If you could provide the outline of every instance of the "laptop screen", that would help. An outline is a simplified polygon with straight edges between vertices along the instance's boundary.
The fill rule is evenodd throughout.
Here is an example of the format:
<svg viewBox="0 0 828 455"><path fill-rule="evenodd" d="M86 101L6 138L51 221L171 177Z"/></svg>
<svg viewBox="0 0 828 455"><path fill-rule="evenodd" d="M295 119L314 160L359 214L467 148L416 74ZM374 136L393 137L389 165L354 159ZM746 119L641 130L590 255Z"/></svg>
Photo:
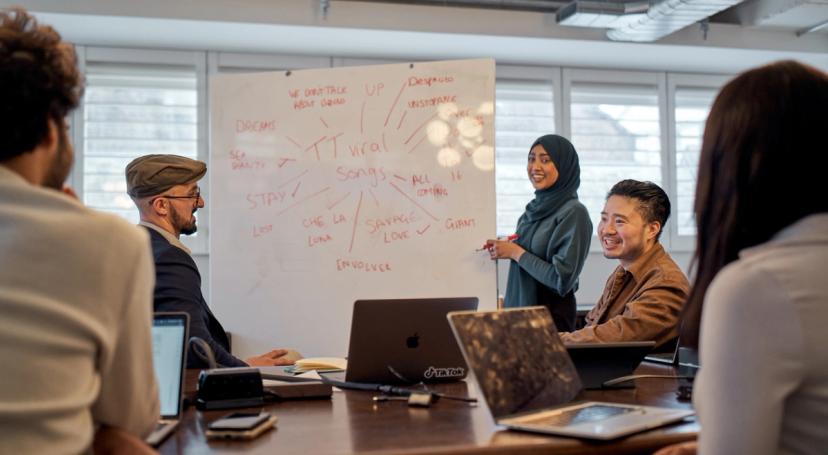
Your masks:
<svg viewBox="0 0 828 455"><path fill-rule="evenodd" d="M491 411L495 418L530 412L568 403L578 395L582 388L581 381L554 326L548 310L542 306L522 309L474 313L470 312L453 313L449 315L450 324L470 369L474 375Z"/></svg>
<svg viewBox="0 0 828 455"><path fill-rule="evenodd" d="M157 313L154 317L152 332L153 346L153 362L157 381L159 385L161 416L165 418L171 418L179 415L181 399L187 324L187 314L165 314Z"/></svg>
<svg viewBox="0 0 828 455"><path fill-rule="evenodd" d="M409 383L459 380L466 376L467 368L445 316L452 311L476 310L478 303L478 297L452 297L447 298L392 299L384 300L359 300L354 303L346 376L346 381L374 383Z"/></svg>

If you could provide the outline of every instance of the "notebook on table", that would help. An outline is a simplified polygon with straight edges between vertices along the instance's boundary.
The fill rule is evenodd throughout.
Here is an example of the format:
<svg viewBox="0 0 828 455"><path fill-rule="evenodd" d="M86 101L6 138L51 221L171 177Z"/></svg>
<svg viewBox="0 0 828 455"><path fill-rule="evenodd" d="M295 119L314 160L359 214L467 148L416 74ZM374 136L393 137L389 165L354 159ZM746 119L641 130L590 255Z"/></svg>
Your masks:
<svg viewBox="0 0 828 455"><path fill-rule="evenodd" d="M605 402L581 401L582 383L545 307L531 307L519 309L490 312L459 312L449 314L450 324L463 354L496 423L515 430L600 440L612 439L664 425L693 415L693 411Z"/></svg>
<svg viewBox="0 0 828 455"><path fill-rule="evenodd" d="M655 342L651 341L634 342L569 344L565 346L585 389L598 389L605 388L606 381L631 375L645 357L655 346ZM634 387L634 382L626 381L611 388L629 388Z"/></svg>
<svg viewBox="0 0 828 455"><path fill-rule="evenodd" d="M186 351L188 336L189 319L187 313L155 313L152 327L153 361L154 368L159 388L159 395L161 411L161 418L155 430L147 437L146 442L153 446L157 446L175 430L182 415L183 407L183 386L186 361Z"/></svg>
<svg viewBox="0 0 828 455"><path fill-rule="evenodd" d="M344 377L346 381L353 382L390 384L399 383L435 382L464 379L468 370L446 319L448 313L454 311L475 311L479 300L475 297L457 298L392 299L388 300L357 300L354 305L346 371Z"/></svg>

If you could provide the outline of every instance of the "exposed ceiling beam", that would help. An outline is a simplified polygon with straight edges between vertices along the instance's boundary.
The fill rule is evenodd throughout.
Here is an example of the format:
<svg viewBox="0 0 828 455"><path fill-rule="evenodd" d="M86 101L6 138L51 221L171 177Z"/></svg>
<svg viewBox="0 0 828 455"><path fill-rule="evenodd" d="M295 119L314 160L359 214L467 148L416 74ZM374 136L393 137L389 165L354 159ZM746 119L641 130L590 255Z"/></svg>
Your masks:
<svg viewBox="0 0 828 455"><path fill-rule="evenodd" d="M618 41L625 41L652 42L695 23L707 20L712 16L742 2L744 0L661 0L651 4L646 14L641 15L639 19L628 23L607 32L607 38Z"/></svg>
<svg viewBox="0 0 828 455"><path fill-rule="evenodd" d="M818 31L823 30L828 28L828 20L826 20L809 27L797 31L796 34L799 38L800 37L809 33L813 33Z"/></svg>
<svg viewBox="0 0 828 455"><path fill-rule="evenodd" d="M364 3L401 4L414 4L435 7L453 7L486 8L502 10L517 10L550 13L556 13L558 23L563 25L590 28L609 29L607 37L615 41L627 41L652 42L694 23L707 20L712 16L744 0L579 0L564 2L553 0L415 0L411 1L395 0L358 0ZM327 14L330 0L320 0L323 9ZM344 2L353 2L357 0L338 0Z"/></svg>
<svg viewBox="0 0 828 455"><path fill-rule="evenodd" d="M334 0L339 2L358 1L376 3L417 4L421 5L449 7L461 7L480 8L521 11L528 11L548 13L554 13L561 7L570 2L566 0L459 0Z"/></svg>

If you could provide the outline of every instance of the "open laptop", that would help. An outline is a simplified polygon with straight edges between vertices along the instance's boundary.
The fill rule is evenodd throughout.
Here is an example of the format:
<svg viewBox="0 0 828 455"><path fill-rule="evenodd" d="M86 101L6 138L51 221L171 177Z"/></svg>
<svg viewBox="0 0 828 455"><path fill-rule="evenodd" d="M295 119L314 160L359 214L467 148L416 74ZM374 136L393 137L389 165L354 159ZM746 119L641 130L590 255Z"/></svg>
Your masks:
<svg viewBox="0 0 828 455"><path fill-rule="evenodd" d="M676 365L678 357L677 358L678 350L678 344L675 350L669 352L653 353L645 356L644 360L650 362L663 364L670 365Z"/></svg>
<svg viewBox="0 0 828 455"><path fill-rule="evenodd" d="M388 300L359 300L354 303L345 381L351 382L376 383L386 384L397 383L436 382L463 379L467 374L467 367L446 319L448 313L454 311L475 311L479 300L475 297L451 298L398 299Z"/></svg>
<svg viewBox="0 0 828 455"><path fill-rule="evenodd" d="M696 372L699 368L699 362L697 349L686 345L682 343L682 338L678 337L676 341L674 350L666 353L653 353L645 356L644 360L649 362L669 364L677 367L680 375L694 377ZM679 327L679 332L682 331L683 320Z"/></svg>
<svg viewBox="0 0 828 455"><path fill-rule="evenodd" d="M607 440L653 428L693 415L693 411L614 403L574 401L582 394L582 384L552 321L550 314L543 306L491 312L463 312L449 314L449 320L462 352L496 423L515 430L592 439Z"/></svg>
<svg viewBox="0 0 828 455"><path fill-rule="evenodd" d="M152 330L153 354L153 363L158 384L161 412L161 419L153 432L147 437L146 442L151 445L157 446L175 430L182 415L182 402L184 374L186 362L186 351L188 336L189 319L187 313L155 313Z"/></svg>
<svg viewBox="0 0 828 455"><path fill-rule="evenodd" d="M645 356L644 360L650 362L678 366L678 356L679 350L682 346L682 341L680 335L675 339L674 348L666 352L659 352L651 353ZM682 333L684 320L680 320L678 327L678 334Z"/></svg>
<svg viewBox="0 0 828 455"><path fill-rule="evenodd" d="M670 365L674 365L674 366L678 364L678 353L681 346L681 339L679 336L676 340L674 349L667 352L660 352L650 353L644 357L644 361L650 362Z"/></svg>
<svg viewBox="0 0 828 455"><path fill-rule="evenodd" d="M628 381L612 386L605 386L605 382L614 379L631 375L647 354L656 346L654 341L599 343L569 344L565 346L585 389L599 389L608 387L617 388L634 388L634 381Z"/></svg>

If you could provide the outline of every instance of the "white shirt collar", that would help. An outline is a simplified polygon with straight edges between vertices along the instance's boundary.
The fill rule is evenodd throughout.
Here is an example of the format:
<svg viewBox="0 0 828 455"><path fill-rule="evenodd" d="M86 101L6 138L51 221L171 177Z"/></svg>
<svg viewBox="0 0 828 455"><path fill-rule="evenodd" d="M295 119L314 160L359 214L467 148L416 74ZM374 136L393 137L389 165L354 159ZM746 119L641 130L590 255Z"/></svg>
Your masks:
<svg viewBox="0 0 828 455"><path fill-rule="evenodd" d="M179 239L171 233L160 227L152 223L144 221L142 221L138 224L154 230L159 233L167 240L173 245L181 249L192 256L191 250L186 247Z"/></svg>

